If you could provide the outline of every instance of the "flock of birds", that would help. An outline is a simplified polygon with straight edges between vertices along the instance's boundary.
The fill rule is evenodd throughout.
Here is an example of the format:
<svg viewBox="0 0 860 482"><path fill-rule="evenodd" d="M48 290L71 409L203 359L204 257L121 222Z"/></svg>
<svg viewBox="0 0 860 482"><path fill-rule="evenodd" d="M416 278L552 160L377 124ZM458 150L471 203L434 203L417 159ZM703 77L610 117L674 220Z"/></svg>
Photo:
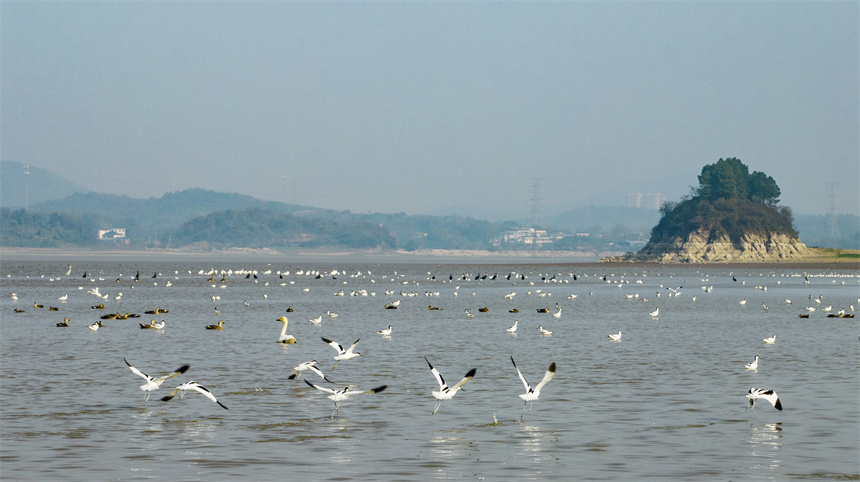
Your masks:
<svg viewBox="0 0 860 482"><path fill-rule="evenodd" d="M443 401L451 399L476 376L477 368L472 368L456 383L449 386L439 371L424 357L430 371L439 385L439 389L430 391L436 402L432 414L437 413ZM305 379L306 384L323 393L334 402L334 414L338 413L340 403L355 395L380 393L387 389L387 384L367 390L360 390L353 385L339 389L329 388ZM518 395L524 401L521 419L528 404L532 404L539 398L541 391L552 379L556 371L556 363L552 361L540 382L533 386L525 378L512 357L512 364L525 389L525 393ZM159 389L165 381L184 374L190 368L187 364L161 377L151 377L133 366L124 358L126 364L132 373L144 379L146 383L140 387L145 393L143 401L148 401L152 391ZM207 276L212 287L226 288L227 277L239 275L257 282L260 272L248 270L211 270L207 273L202 270L197 274ZM162 401L169 401L178 394L180 399L189 391L200 393L223 408L228 409L207 388L194 381L187 381L176 386ZM360 339L347 346L321 336L322 341L335 350L333 370L342 362L362 356L356 349ZM782 410L780 399L774 390L752 387L747 393L748 409L753 409L756 400L765 400L778 410ZM526 274L511 272L505 278L533 286L537 283L566 283L577 280L577 275L572 274L567 278L545 275L538 280L527 280ZM294 367L287 379L295 379L305 372L313 373L325 382L332 383L319 367L316 359L299 363ZM137 314L116 312L102 317L87 327L95 332L103 326L102 320L121 320L141 317ZM327 276L335 279L339 276L362 276L360 272L351 275L337 270L327 272L299 270L296 275L314 276L317 280ZM290 322L285 315L276 320L283 324L276 342L284 344L296 344L296 337L286 333ZM487 280L489 275L462 275L456 279L451 273L442 283L455 283ZM149 323L140 323L140 329L163 330L167 322L153 320ZM322 314L307 321L315 325L321 324L324 315L334 320L338 315L329 309ZM658 299L664 292L669 297L681 296L682 287L664 289L655 293ZM551 313L556 320L561 317L562 307L555 302L555 311L551 312L549 308L537 308L537 313ZM629 279L611 279L604 274L602 280L606 283L615 283L619 289L629 284ZM528 295L536 295L540 298L551 296L551 292L538 288L528 288ZM284 287L295 282L285 280L291 275L287 270L276 274ZM352 290L348 296L376 296L376 292L364 290ZM409 281L401 281L402 276L396 273L390 278L382 277L393 284L406 285ZM109 295L100 293L98 286L85 291L103 300L108 300ZM835 317L853 317L854 306L850 305L847 312L844 308L836 313ZM220 331L224 329L225 322L221 320L214 324L205 325L205 329ZM393 327L389 325L375 333L388 338L392 337ZM758 370L760 357L756 354L754 360L744 366L748 370ZM401 297L413 298L419 296L418 290L400 291ZM607 335L611 342L620 342L622 334L622 330ZM401 298L383 305L385 309L399 309ZM649 301L637 293L627 293L625 299ZM513 325L506 329L507 333L516 334L520 320L515 320ZM538 328L541 336L550 336L554 333L539 324ZM170 312L164 308L156 308L145 313L156 315ZM440 291L425 291L424 297L439 297ZM647 314L656 319L661 312L658 306ZM762 340L766 344L775 344L776 334ZM510 292L503 297L510 302L514 300L517 292ZM69 318L65 317L58 327L70 327ZM96 310L105 310L104 301L90 308ZM394 289L385 289L385 296L397 296ZM141 279L139 271L133 279L132 289ZM821 304L823 297L813 298L810 294L809 298L813 303ZM702 292L710 293L714 286L702 286ZM62 303L68 302L69 294L57 298ZM458 284L451 293L456 297L461 289ZM467 319L475 317L470 310L465 309ZM345 291L335 291L334 296L346 296ZM440 310L443 308L430 304L428 310ZM44 305L34 302L34 309L43 309ZM10 293L14 302L19 299L17 293ZM478 312L489 312L489 307L478 308ZM211 295L212 302L220 300L220 296ZM122 300L122 292L114 297L115 301ZM437 281L436 276L426 278L432 283ZM519 313L518 308L511 308L509 313ZM763 310L768 311L767 303L762 302ZM215 281L220 274L221 286ZM833 307L829 306L823 312L830 312ZM488 279L494 280L500 275L496 274ZM746 306L746 298L738 302ZM577 295L571 294L567 299L574 299ZM15 308L15 312L21 313L25 310ZM271 275L271 269L261 273ZM155 273L151 278L156 279L160 273ZM809 312L815 311L815 307L808 307ZM294 310L290 307L286 311L291 314ZM60 311L52 306L49 311ZM120 283L122 279L121 275L115 282ZM220 310L215 308L216 315L220 315ZM244 300L244 305L249 307L249 302ZM785 299L786 304L791 304L791 300ZM642 285L642 279L634 281ZM67 277L72 272L70 265ZM766 287L755 287L766 291ZM84 272L83 279L89 275Z"/></svg>

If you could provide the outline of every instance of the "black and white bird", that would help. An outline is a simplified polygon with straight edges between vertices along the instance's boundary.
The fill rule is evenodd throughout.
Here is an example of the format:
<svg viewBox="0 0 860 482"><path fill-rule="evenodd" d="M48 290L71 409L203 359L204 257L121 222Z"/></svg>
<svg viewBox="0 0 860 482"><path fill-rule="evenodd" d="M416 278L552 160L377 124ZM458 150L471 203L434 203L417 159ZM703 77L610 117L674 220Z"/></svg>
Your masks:
<svg viewBox="0 0 860 482"><path fill-rule="evenodd" d="M358 352L354 352L355 347L356 347L360 340L356 340L348 349L344 349L343 346L338 343L328 339L324 337L320 337L323 341L333 347L339 353L333 357L336 361L336 362L332 370L336 368L336 367L340 361L348 360L362 355Z"/></svg>
<svg viewBox="0 0 860 482"><path fill-rule="evenodd" d="M302 372L308 370L315 373L326 381L331 382L321 371L316 365L318 361L313 360L308 362L303 362L296 366L293 370L292 374L287 379L294 379Z"/></svg>
<svg viewBox="0 0 860 482"><path fill-rule="evenodd" d="M749 400L748 409L753 409L756 399L763 399L769 402L772 406L778 410L782 411L782 406L778 397L774 390L770 389L761 389L752 387L746 396Z"/></svg>
<svg viewBox="0 0 860 482"><path fill-rule="evenodd" d="M388 385L383 385L370 390L362 391L355 391L355 387L348 386L341 390L335 390L318 386L306 380L305 381L308 385L316 389L329 394L328 398L334 401L335 405L335 413L338 413L339 409L339 404L341 401L348 400L350 396L362 394L379 393L386 389Z"/></svg>
<svg viewBox="0 0 860 482"><path fill-rule="evenodd" d="M377 331L377 334L379 334L386 337L391 336L392 332L392 326L390 325L389 324L388 328Z"/></svg>
<svg viewBox="0 0 860 482"><path fill-rule="evenodd" d="M430 369L440 386L439 391L431 391L432 395L436 398L437 402L432 413L435 414L438 410L443 400L447 400L453 398L459 390L475 376L476 372L476 368L471 369L458 383L450 387L445 382L441 375L425 357L425 361L427 362Z"/></svg>
<svg viewBox="0 0 860 482"><path fill-rule="evenodd" d="M144 391L145 395L143 401L146 402L149 398L152 391L158 389L163 383L167 379L175 377L186 372L190 367L190 365L186 364L174 371L166 375L157 378L151 377L130 364L125 357L124 360L125 362L132 372L146 380L145 384L140 386L140 389Z"/></svg>
<svg viewBox="0 0 860 482"><path fill-rule="evenodd" d="M227 409L227 407L219 401L216 398L208 389L194 381L189 381L178 386L167 395L160 399L165 402L171 400L177 393L181 393L179 397L181 400L186 392L192 390L200 393L207 397L207 398L221 406L222 408Z"/></svg>
<svg viewBox="0 0 860 482"><path fill-rule="evenodd" d="M760 357L756 354L755 357L753 361L747 364L745 364L745 369L750 370L757 370L758 364Z"/></svg>
<svg viewBox="0 0 860 482"><path fill-rule="evenodd" d="M511 360L516 370L518 375L527 392L518 396L524 400L523 410L523 414L521 414L521 419L524 414L526 404L529 402L533 402L538 399L542 388L553 378L556 368L556 363L552 362L545 374L543 378L535 387L531 387L517 366L512 356ZM529 409L531 412L531 405Z"/></svg>

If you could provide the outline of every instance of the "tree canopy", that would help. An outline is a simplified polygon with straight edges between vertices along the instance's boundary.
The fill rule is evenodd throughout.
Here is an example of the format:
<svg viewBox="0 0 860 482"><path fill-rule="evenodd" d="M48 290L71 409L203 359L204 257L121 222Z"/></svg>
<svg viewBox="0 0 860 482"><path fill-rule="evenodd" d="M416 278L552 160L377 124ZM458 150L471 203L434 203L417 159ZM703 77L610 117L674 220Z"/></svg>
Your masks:
<svg viewBox="0 0 860 482"><path fill-rule="evenodd" d="M737 198L763 202L767 204L775 204L779 202L780 190L773 178L757 170L750 174L748 167L736 158L719 159L716 163L704 166L698 178L700 184L696 194L700 197L712 201Z"/></svg>

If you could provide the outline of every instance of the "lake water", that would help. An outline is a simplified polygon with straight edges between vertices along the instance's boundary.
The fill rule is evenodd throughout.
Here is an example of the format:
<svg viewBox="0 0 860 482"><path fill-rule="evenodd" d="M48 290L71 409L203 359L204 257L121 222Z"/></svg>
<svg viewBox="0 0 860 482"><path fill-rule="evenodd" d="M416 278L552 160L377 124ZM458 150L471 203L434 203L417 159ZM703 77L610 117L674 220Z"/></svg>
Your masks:
<svg viewBox="0 0 860 482"><path fill-rule="evenodd" d="M856 270L798 270L653 267L649 268L511 264L488 265L182 261L85 261L65 262L4 260L2 267L0 390L0 475L5 480L208 479L414 480L419 479L707 479L730 480L859 478L860 470L860 379L857 319L826 318L823 309L859 308L860 278ZM332 401L300 380L287 380L293 366L316 358L333 385L305 371L304 378L324 386L388 387L381 393L360 395L341 403L337 415ZM451 385L475 367L476 377L433 415L437 385L423 357L427 357ZM167 382L144 404L141 379L127 369L123 357L147 374L161 376L188 362L190 371ZM518 397L524 390L509 357L534 385L553 361L558 370L529 411ZM194 392L164 403L159 398L187 379L208 387L229 411ZM358 339L360 356L332 369L334 352L320 337L349 344ZM748 411L745 395L751 386L777 391L785 410L779 412L764 400ZM106 320L96 333L86 328L103 314L137 312L139 319ZM285 314L297 345L276 344ZM138 328L153 319L167 321L163 331ZM761 358L757 372L743 369L758 354ZM203 327L224 319L223 332ZM808 306L817 308L807 320L798 317ZM622 341L612 343L607 335L621 330ZM167 314L145 315L144 311L166 307ZM384 304L402 300L397 310L384 310ZM390 339L375 333L392 324ZM775 334L777 343L767 346L761 339ZM106 299L87 293L97 286ZM552 317L556 303L563 309L559 318ZM517 334L505 331L519 319ZM55 327L68 316L70 328ZM308 322L323 313L321 326ZM540 324L554 334L540 336Z"/></svg>

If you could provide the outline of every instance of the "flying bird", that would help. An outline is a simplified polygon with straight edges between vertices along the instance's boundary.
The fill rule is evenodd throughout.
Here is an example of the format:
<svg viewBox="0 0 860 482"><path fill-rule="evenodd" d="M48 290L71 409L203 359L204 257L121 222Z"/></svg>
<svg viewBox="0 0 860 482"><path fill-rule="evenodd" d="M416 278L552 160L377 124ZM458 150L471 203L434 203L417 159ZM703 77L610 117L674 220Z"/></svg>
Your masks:
<svg viewBox="0 0 860 482"><path fill-rule="evenodd" d="M167 395L161 398L161 400L166 402L172 399L177 393L181 392L179 398L182 399L186 391L192 390L202 394L225 409L229 409L225 405L218 401L214 395L206 388L194 381L189 381L178 386Z"/></svg>
<svg viewBox="0 0 860 482"><path fill-rule="evenodd" d="M526 390L526 393L518 395L524 401L522 418L524 414L526 404L530 402L534 403L539 397L541 389L553 378L556 368L556 363L552 362L541 381L533 388L529 384L517 366L512 356L511 360L516 370L518 375ZM531 405L529 408L531 412Z"/></svg>
<svg viewBox="0 0 860 482"><path fill-rule="evenodd" d="M763 399L769 402L772 406L778 410L782 411L782 406L777 394L771 389L751 388L746 396L749 400L748 409L753 409L756 399Z"/></svg>
<svg viewBox="0 0 860 482"><path fill-rule="evenodd" d="M442 376L425 357L425 361L427 362L430 369L440 386L439 391L431 391L432 395L436 398L437 402L432 413L435 414L438 410L443 400L447 400L453 398L459 390L475 376L476 372L476 368L471 369L458 383L450 387L445 382Z"/></svg>
<svg viewBox="0 0 860 482"><path fill-rule="evenodd" d="M338 413L339 408L339 404L341 401L348 400L350 396L365 394L378 393L384 391L387 387L387 385L383 385L366 391L356 391L352 387L348 386L341 390L335 390L318 386L306 380L305 381L308 385L316 389L326 393L329 393L328 398L334 401L335 405L335 413Z"/></svg>
<svg viewBox="0 0 860 482"><path fill-rule="evenodd" d="M164 381L170 378L175 377L186 372L190 367L190 365L186 364L167 375L156 378L150 376L141 371L130 364L125 357L123 359L132 372L146 380L145 384L140 386L140 389L144 391L145 395L143 401L146 402L149 398L152 391L160 388Z"/></svg>
<svg viewBox="0 0 860 482"><path fill-rule="evenodd" d="M315 373L326 381L331 382L321 371L316 365L318 361L313 360L308 362L303 362L296 366L293 370L292 374L288 376L288 379L294 379L302 372L308 370Z"/></svg>
<svg viewBox="0 0 860 482"><path fill-rule="evenodd" d="M362 355L358 352L354 352L354 350L360 340L361 339L356 340L348 349L344 349L343 346L335 342L324 337L320 337L323 341L333 347L338 353L337 355L333 357L336 361L336 362L332 370L336 368L340 361L348 360Z"/></svg>

